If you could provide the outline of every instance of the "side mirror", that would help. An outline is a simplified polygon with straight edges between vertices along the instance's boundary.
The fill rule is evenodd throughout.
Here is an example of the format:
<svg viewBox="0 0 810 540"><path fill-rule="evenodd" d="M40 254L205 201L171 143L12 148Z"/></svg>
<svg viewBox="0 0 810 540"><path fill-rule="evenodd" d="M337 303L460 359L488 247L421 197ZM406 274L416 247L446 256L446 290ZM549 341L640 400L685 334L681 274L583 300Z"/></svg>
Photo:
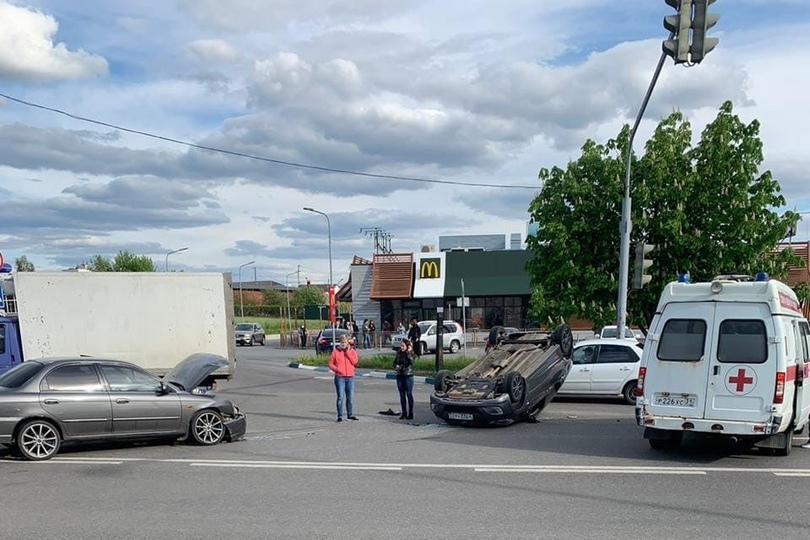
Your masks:
<svg viewBox="0 0 810 540"><path fill-rule="evenodd" d="M163 381L159 381L159 386L157 392L158 395L165 395L169 393L170 393L170 389L168 385Z"/></svg>

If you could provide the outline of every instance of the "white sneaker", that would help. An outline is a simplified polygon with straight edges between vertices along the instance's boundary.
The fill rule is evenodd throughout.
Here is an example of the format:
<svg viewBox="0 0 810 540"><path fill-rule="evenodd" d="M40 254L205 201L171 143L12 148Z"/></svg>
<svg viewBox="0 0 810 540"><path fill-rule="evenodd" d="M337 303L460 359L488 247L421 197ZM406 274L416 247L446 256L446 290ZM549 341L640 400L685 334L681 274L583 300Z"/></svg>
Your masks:
<svg viewBox="0 0 810 540"><path fill-rule="evenodd" d="M808 441L808 442L802 445L801 444L801 448L810 449L810 441Z"/></svg>

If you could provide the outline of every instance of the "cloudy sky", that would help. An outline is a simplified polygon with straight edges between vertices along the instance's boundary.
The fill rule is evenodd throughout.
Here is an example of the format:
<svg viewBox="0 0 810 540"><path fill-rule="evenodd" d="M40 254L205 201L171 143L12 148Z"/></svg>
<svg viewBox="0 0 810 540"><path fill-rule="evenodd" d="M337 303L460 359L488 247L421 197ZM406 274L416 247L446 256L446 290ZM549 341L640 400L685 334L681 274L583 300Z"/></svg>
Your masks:
<svg viewBox="0 0 810 540"><path fill-rule="evenodd" d="M0 92L10 98L0 97L0 251L8 262L24 254L41 270L67 269L98 254L111 256L123 249L151 256L162 271L168 251L189 248L168 258L171 269L232 271L254 259L257 278L294 282L300 265L300 278L324 283L328 277L327 219L302 210L306 205L329 214L335 281L345 279L352 256L372 257L373 241L361 229L379 227L391 235L394 252L418 251L421 245L438 245L439 234L525 233L528 204L538 189L537 172L542 167L565 166L589 137L602 143L635 117L666 37L661 18L673 12L663 0L406 0L140 0L132 3L103 0L0 0ZM720 0L711 6L722 17L712 32L721 42L702 64L689 69L666 62L635 144L638 152L658 120L676 109L684 111L698 133L727 99L744 120L760 119L767 166L781 183L789 208L810 211L808 111L805 96L810 86L806 37L810 32L808 0ZM797 232L807 239L810 213ZM254 266L246 266L242 279L253 280Z"/></svg>

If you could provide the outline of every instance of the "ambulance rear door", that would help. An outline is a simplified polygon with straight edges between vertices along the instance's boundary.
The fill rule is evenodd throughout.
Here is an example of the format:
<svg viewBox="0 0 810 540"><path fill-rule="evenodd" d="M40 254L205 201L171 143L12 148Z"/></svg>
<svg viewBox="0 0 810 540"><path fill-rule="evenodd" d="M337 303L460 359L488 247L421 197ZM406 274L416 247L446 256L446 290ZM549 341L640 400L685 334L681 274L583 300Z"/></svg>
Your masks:
<svg viewBox="0 0 810 540"><path fill-rule="evenodd" d="M717 302L715 309L715 321L710 326L710 342L712 346L705 352L709 371L704 415L704 419L755 422L766 422L770 416L770 407L773 402L779 348L785 349L784 336L777 337L772 316L767 304L748 302Z"/></svg>
<svg viewBox="0 0 810 540"><path fill-rule="evenodd" d="M808 421L810 414L810 328L807 321L803 320L795 320L798 348L795 383L796 385L796 407L797 415L795 424L801 426ZM787 373L788 384L791 384L791 373Z"/></svg>

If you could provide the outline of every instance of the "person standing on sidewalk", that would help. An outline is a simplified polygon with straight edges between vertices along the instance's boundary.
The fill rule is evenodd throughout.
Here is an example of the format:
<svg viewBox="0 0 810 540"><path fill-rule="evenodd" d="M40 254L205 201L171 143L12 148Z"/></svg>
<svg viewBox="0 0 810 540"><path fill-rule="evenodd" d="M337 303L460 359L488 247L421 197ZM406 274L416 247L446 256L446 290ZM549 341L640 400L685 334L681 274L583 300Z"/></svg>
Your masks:
<svg viewBox="0 0 810 540"><path fill-rule="evenodd" d="M421 329L420 329L416 318L412 318L410 323L410 327L408 331L407 338L411 342L413 351L417 357L420 356L421 351L420 350Z"/></svg>
<svg viewBox="0 0 810 540"><path fill-rule="evenodd" d="M407 339L403 339L398 350L392 366L396 372L396 380L400 398L401 412L399 419L413 419L414 399L413 395L414 373L414 355L412 343Z"/></svg>
<svg viewBox="0 0 810 540"><path fill-rule="evenodd" d="M346 403L346 416L348 420L358 420L353 413L354 382L355 368L358 362L358 356L356 351L352 346L348 338L345 334L339 337L339 344L332 352L329 358L328 364L328 368L335 373L334 380L337 396L336 402L337 414L337 422L342 422L342 412L344 399Z"/></svg>

